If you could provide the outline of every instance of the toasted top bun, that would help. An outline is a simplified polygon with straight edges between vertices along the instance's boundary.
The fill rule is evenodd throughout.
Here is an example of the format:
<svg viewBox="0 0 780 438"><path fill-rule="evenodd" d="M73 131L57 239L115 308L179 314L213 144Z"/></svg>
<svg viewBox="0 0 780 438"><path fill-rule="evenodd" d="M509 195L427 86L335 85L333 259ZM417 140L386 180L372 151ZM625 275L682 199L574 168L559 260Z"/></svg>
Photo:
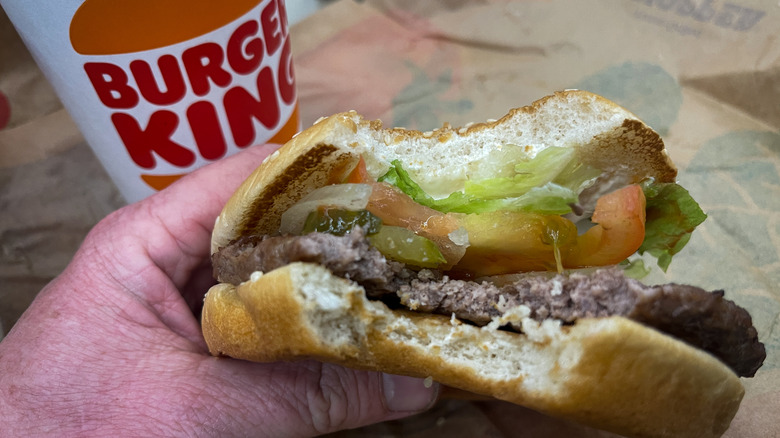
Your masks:
<svg viewBox="0 0 780 438"><path fill-rule="evenodd" d="M714 357L670 337L622 317L584 319L569 327L553 321L535 322L520 307L510 319L522 322L524 335L498 330L498 322L481 328L441 316L391 310L382 303L367 300L361 286L333 275L320 265L297 263L254 277L238 286L226 284L215 285L207 294L202 318L204 335L212 354L262 362L313 358L350 367L430 378L449 386L510 401L544 413L629 436L642 437L718 437L727 429L745 393L738 377Z"/></svg>
<svg viewBox="0 0 780 438"><path fill-rule="evenodd" d="M574 147L579 160L603 171L597 183L581 195L581 202L588 205L606 188L635 183L647 178L662 182L674 182L677 171L667 154L660 136L631 113L613 102L586 91L571 90L556 93L525 107L515 109L499 120L456 129L448 125L427 133L399 128L383 129L380 121L366 121L355 112L341 113L322 119L298 135L267 159L240 187L226 205L216 222L212 237L212 253L244 234L269 234L279 230L281 214L306 194L327 184L341 181L357 164L362 154L366 162L368 172L373 178L385 174L393 160L399 160L412 177L426 192L435 197L444 197L463 188L466 181L478 173L492 175L489 157L509 144L524 148L530 159L547 147ZM501 164L498 158L493 165Z"/></svg>

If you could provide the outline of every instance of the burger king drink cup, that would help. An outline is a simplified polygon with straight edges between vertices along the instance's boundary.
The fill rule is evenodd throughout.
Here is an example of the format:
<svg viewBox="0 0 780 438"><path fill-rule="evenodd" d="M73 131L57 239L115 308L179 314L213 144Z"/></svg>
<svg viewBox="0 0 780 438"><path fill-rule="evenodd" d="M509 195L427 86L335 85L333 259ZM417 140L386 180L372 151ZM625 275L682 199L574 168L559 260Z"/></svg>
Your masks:
<svg viewBox="0 0 780 438"><path fill-rule="evenodd" d="M3 7L95 153L126 199L131 203L160 190L194 169L254 144L286 142L300 128L284 0L234 0L223 2L204 0L73 0L38 2L23 0L0 0Z"/></svg>

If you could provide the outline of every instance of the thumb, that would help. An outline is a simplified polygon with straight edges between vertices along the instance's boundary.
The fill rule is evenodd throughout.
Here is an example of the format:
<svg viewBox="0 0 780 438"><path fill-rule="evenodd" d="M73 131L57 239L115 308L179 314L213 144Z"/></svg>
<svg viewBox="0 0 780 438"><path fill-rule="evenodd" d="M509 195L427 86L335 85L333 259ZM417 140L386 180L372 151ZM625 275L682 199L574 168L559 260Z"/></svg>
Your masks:
<svg viewBox="0 0 780 438"><path fill-rule="evenodd" d="M223 430L230 430L237 435L255 434L260 430L263 435L271 437L314 436L400 418L421 412L429 408L436 402L440 385L421 379L375 372L353 370L336 365L310 361L287 363L259 364L224 358L215 358L211 361L215 371L230 379L221 383L220 398L231 407L231 417L217 420L215 426ZM242 406L241 421L235 421L236 406ZM212 413L226 412L228 409L212 409ZM222 420L227 420L227 424L221 424Z"/></svg>

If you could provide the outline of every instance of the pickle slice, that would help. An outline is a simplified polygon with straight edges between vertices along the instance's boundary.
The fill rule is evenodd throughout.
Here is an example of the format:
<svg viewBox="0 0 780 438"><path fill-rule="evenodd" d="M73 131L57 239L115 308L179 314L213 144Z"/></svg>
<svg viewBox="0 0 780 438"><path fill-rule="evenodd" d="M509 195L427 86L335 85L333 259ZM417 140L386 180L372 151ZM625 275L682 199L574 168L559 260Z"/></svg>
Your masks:
<svg viewBox="0 0 780 438"><path fill-rule="evenodd" d="M367 235L373 234L379 231L382 226L382 221L376 216L365 210L354 211L338 209L326 209L322 208L311 212L306 219L303 230L303 234L307 234L313 232L322 232L341 236L349 232L356 226L361 226Z"/></svg>
<svg viewBox="0 0 780 438"><path fill-rule="evenodd" d="M368 237L370 243L386 257L390 259L425 268L433 268L447 262L437 246L434 242L403 227L382 225L381 219L373 214L366 210L352 211L348 210L320 208L308 214L303 229L303 234L314 232L319 232L342 236L348 233L356 226L361 226Z"/></svg>
<svg viewBox="0 0 780 438"><path fill-rule="evenodd" d="M434 242L424 237L418 235L409 229L393 226L382 226L376 233L368 237L370 243L386 257L398 261L425 268L434 268L447 261L446 260L439 249Z"/></svg>

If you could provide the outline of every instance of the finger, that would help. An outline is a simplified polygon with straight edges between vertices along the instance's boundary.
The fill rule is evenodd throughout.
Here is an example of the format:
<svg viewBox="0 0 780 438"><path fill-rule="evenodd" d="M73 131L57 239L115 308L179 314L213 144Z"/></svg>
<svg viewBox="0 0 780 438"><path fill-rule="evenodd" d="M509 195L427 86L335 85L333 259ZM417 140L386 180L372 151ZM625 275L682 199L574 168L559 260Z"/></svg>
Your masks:
<svg viewBox="0 0 780 438"><path fill-rule="evenodd" d="M365 371L359 371L313 361L295 363L259 364L227 359L212 359L213 371L220 375L221 402L231 406L230 410L217 408L212 411L216 416L231 412L231 417L212 418L215 429L230 431L229 435L254 435L260 430L264 436L313 436L400 418L421 412L431 407L437 400L439 385L422 379Z"/></svg>

